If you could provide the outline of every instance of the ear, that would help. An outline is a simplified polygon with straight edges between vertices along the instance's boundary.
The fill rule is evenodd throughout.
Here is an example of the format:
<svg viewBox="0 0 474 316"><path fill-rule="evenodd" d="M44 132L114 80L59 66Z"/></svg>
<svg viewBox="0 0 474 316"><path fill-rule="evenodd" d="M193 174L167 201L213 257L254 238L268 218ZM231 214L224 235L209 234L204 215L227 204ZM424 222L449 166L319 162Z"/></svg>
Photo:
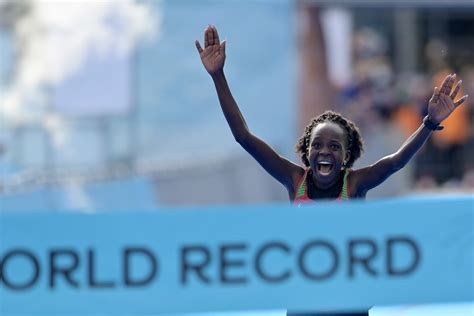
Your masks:
<svg viewBox="0 0 474 316"><path fill-rule="evenodd" d="M345 154L344 161L344 165L346 165L350 159L351 154L350 150L347 150Z"/></svg>

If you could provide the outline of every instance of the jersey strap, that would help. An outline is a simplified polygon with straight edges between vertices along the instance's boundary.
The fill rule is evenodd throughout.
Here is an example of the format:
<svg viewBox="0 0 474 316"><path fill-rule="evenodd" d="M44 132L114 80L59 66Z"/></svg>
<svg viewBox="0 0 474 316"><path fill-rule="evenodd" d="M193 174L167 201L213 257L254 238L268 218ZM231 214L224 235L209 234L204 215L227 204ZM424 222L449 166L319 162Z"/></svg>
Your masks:
<svg viewBox="0 0 474 316"><path fill-rule="evenodd" d="M295 198L293 203L296 204L311 202L315 202L309 198L308 193L308 180L307 178L310 168L306 169L304 174L300 180L297 187ZM349 200L350 198L349 181L348 177L351 172L351 169L345 169L343 181L343 186L341 192L336 200Z"/></svg>
<svg viewBox="0 0 474 316"><path fill-rule="evenodd" d="M343 180L343 185L341 193L338 199L344 200L348 200L350 199L350 195L348 181L348 177L351 171L352 170L348 168L344 170L346 171L345 172Z"/></svg>
<svg viewBox="0 0 474 316"><path fill-rule="evenodd" d="M297 189L295 196L295 201L298 199L307 199L308 195L307 194L307 187L308 189L307 180L306 181L310 168L306 169L302 178L301 178L299 183Z"/></svg>

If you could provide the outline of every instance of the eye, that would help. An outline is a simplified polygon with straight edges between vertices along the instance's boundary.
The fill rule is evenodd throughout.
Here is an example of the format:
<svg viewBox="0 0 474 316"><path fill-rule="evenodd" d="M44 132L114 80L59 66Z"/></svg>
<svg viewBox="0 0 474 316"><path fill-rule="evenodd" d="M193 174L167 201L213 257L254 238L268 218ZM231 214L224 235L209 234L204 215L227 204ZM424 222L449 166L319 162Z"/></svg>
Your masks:
<svg viewBox="0 0 474 316"><path fill-rule="evenodd" d="M321 144L318 142L314 143L313 143L312 147L317 150L321 148Z"/></svg>
<svg viewBox="0 0 474 316"><path fill-rule="evenodd" d="M340 149L342 147L338 144L331 144L330 146L331 150L332 150L336 151Z"/></svg>

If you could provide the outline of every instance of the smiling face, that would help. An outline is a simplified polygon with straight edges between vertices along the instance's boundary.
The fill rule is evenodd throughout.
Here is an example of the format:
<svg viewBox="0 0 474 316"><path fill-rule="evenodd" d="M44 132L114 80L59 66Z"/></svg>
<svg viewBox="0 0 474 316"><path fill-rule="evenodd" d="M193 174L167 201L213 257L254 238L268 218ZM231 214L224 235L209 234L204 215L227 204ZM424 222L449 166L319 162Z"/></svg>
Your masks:
<svg viewBox="0 0 474 316"><path fill-rule="evenodd" d="M313 172L313 177L317 186L322 189L328 188L337 182L342 167L349 159L350 155L350 151L347 150L346 132L342 127L335 123L329 122L325 122L317 124L312 130L307 154L310 165Z"/></svg>

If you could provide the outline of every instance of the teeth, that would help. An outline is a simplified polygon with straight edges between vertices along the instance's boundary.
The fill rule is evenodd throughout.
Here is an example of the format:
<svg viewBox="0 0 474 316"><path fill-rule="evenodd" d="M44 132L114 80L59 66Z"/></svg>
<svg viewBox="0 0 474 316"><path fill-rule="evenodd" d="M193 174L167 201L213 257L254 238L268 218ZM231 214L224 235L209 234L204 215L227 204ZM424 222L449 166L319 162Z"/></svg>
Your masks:
<svg viewBox="0 0 474 316"><path fill-rule="evenodd" d="M321 161L317 163L320 164L330 165L331 163L327 161Z"/></svg>

